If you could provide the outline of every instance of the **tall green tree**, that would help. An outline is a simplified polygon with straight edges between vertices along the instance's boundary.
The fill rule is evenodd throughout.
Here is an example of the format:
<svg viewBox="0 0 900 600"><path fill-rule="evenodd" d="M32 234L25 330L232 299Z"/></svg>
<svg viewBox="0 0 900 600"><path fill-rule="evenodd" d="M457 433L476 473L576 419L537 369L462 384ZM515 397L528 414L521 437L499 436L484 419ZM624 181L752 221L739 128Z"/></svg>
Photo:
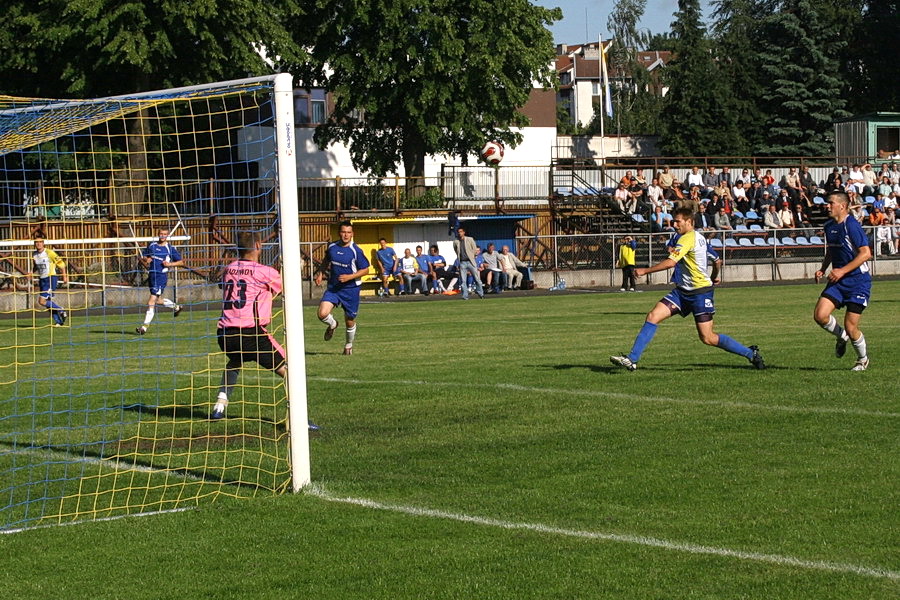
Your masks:
<svg viewBox="0 0 900 600"><path fill-rule="evenodd" d="M661 134L660 143L664 153L670 156L734 156L745 154L745 143L738 125L738 117L732 101L733 95L729 80L721 74L718 63L713 53L703 25L699 0L679 0L672 28L674 39L674 57L665 70L665 78L670 88L665 98L660 125Z"/></svg>
<svg viewBox="0 0 900 600"><path fill-rule="evenodd" d="M548 25L561 18L561 11L532 5L528 0L511 0L496 3L480 0L320 0L294 26L308 42L309 52L322 71L304 73L309 85L320 84L333 93L335 104L326 122L318 127L314 138L321 147L336 141L348 144L355 168L378 176L393 172L402 164L408 177L423 176L426 156L444 153L464 157L491 138L515 145L522 137L512 129L528 125L528 120L518 109L527 102L534 82L549 88L555 85L554 44Z"/></svg>
<svg viewBox="0 0 900 600"><path fill-rule="evenodd" d="M165 0L128 1L114 0L0 0L4 22L0 38L0 90L9 94L57 97L91 97L194 84L273 72L255 49L264 45L269 56L278 56L296 63L302 61L302 48L292 40L284 21L300 13L299 0L196 0L188 2Z"/></svg>
<svg viewBox="0 0 900 600"><path fill-rule="evenodd" d="M864 5L849 18L856 27L848 38L852 40L841 54L842 58L840 68L848 85L848 109L854 113L900 111L900 61L896 58L900 49L900 0L865 0ZM856 0L849 7L860 2ZM847 6L841 3L836 6Z"/></svg>
<svg viewBox="0 0 900 600"><path fill-rule="evenodd" d="M779 10L766 17L762 23L766 43L761 45L760 57L762 75L769 84L760 99L761 110L767 117L764 138L756 147L757 153L780 156L820 156L830 154L833 149L833 120L850 114L845 111L844 82L838 73L837 54L844 42L833 35L809 0L784 0Z"/></svg>

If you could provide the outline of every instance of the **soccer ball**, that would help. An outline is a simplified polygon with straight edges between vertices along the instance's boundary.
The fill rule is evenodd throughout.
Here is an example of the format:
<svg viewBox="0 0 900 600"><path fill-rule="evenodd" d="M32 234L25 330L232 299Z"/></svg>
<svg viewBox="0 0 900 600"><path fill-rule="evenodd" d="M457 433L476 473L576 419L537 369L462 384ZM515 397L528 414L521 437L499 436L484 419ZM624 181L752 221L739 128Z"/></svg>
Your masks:
<svg viewBox="0 0 900 600"><path fill-rule="evenodd" d="M490 141L485 144L481 150L480 155L483 161L489 165L494 166L498 165L502 161L504 154L504 145L498 141Z"/></svg>

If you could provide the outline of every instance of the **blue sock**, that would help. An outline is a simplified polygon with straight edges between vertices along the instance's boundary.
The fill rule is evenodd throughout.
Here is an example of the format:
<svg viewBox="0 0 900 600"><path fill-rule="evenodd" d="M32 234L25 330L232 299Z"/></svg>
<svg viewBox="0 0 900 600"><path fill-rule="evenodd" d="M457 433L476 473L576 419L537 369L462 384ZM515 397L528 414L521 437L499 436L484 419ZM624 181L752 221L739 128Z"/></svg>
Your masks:
<svg viewBox="0 0 900 600"><path fill-rule="evenodd" d="M752 350L726 335L722 334L719 334L719 340L717 346L722 349L732 353L737 354L749 359L751 358L753 354Z"/></svg>
<svg viewBox="0 0 900 600"><path fill-rule="evenodd" d="M59 315L58 311L52 309L48 309L48 311L51 315L53 321L57 324L61 324L61 318Z"/></svg>
<svg viewBox="0 0 900 600"><path fill-rule="evenodd" d="M47 300L47 305L48 309L55 310L63 310L61 306L57 305L56 303L51 300Z"/></svg>
<svg viewBox="0 0 900 600"><path fill-rule="evenodd" d="M658 325L647 321L646 320L635 340L631 351L629 354L629 359L636 364L639 361L640 357L655 335Z"/></svg>

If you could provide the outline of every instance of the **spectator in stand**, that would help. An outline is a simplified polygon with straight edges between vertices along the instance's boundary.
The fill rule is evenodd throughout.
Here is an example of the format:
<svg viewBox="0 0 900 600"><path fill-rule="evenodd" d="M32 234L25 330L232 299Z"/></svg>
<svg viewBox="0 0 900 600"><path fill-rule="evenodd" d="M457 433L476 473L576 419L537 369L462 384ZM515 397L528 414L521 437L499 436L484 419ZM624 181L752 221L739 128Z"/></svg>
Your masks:
<svg viewBox="0 0 900 600"><path fill-rule="evenodd" d="M867 196L874 194L877 186L877 181L875 172L870 164L866 163L862 168L863 184L863 189L862 193Z"/></svg>
<svg viewBox="0 0 900 600"><path fill-rule="evenodd" d="M890 180L890 172L889 163L885 162L881 164L881 168L876 177L877 181L881 182L883 178L886 177Z"/></svg>
<svg viewBox="0 0 900 600"><path fill-rule="evenodd" d="M794 226L798 228L804 228L811 227L811 223L805 212L804 208L799 205L794 208L793 215L792 214Z"/></svg>
<svg viewBox="0 0 900 600"><path fill-rule="evenodd" d="M773 230L782 228L782 224L778 213L774 204L769 204L764 217L764 228Z"/></svg>
<svg viewBox="0 0 900 600"><path fill-rule="evenodd" d="M620 209L623 214L632 214L636 205L633 205L634 200L624 181L620 181L614 195L614 197Z"/></svg>
<svg viewBox="0 0 900 600"><path fill-rule="evenodd" d="M894 186L900 185L900 165L892 162L891 165L890 175L891 183Z"/></svg>
<svg viewBox="0 0 900 600"><path fill-rule="evenodd" d="M631 235L626 235L619 247L619 256L617 266L622 270L622 286L620 291L635 291L636 282L634 272L636 263L635 260L635 254L637 246L637 242Z"/></svg>
<svg viewBox="0 0 900 600"><path fill-rule="evenodd" d="M799 173L798 175L796 168L791 167L786 175L783 176L779 186L785 191L786 189L792 204L797 204L800 200L801 186Z"/></svg>
<svg viewBox="0 0 900 600"><path fill-rule="evenodd" d="M737 178L744 182L745 185L749 187L752 183L751 177L752 176L748 168L743 168L741 174Z"/></svg>
<svg viewBox="0 0 900 600"><path fill-rule="evenodd" d="M487 293L498 294L502 292L505 277L504 273L499 264L499 253L496 252L494 243L489 243L487 247L487 252L481 253L484 260L484 268L486 272L486 283L488 287Z"/></svg>
<svg viewBox="0 0 900 600"><path fill-rule="evenodd" d="M782 202L782 207L780 211L778 211L778 217L783 228L791 228L796 227L793 218L793 212L790 202ZM794 205L799 207L799 204Z"/></svg>
<svg viewBox="0 0 900 600"><path fill-rule="evenodd" d="M884 198L880 193L876 193L873 200L870 204L870 208L878 208L883 211L885 206Z"/></svg>
<svg viewBox="0 0 900 600"><path fill-rule="evenodd" d="M763 176L762 171L759 167L755 168L750 180L752 184L753 183L760 182L761 185L763 185Z"/></svg>
<svg viewBox="0 0 900 600"><path fill-rule="evenodd" d="M646 190L648 186L646 177L644 174L644 168L637 168L635 174L633 184L636 184L641 187L642 190Z"/></svg>
<svg viewBox="0 0 900 600"><path fill-rule="evenodd" d="M769 206L774 203L774 198L772 198L771 194L768 190L764 190L762 194L762 198L759 205L758 210L763 211L767 211Z"/></svg>
<svg viewBox="0 0 900 600"><path fill-rule="evenodd" d="M713 222L716 229L721 230L732 230L731 221L728 214L725 211L725 207L720 207L717 213L715 214Z"/></svg>
<svg viewBox="0 0 900 600"><path fill-rule="evenodd" d="M718 183L724 183L727 187L731 187L732 183L732 176L730 171L730 167L724 166L718 176Z"/></svg>
<svg viewBox="0 0 900 600"><path fill-rule="evenodd" d="M824 185L824 189L826 193L839 189L837 186L836 180L841 180L840 170L838 167L834 167L831 173L827 177Z"/></svg>
<svg viewBox="0 0 900 600"><path fill-rule="evenodd" d="M746 184L744 180L739 179L735 183L731 190L733 199L735 204L738 204L742 199L746 200L746 193L750 183Z"/></svg>
<svg viewBox="0 0 900 600"><path fill-rule="evenodd" d="M893 222L892 217L897 217L898 204L897 199L897 195L894 191L884 197L884 203L885 213L888 217Z"/></svg>
<svg viewBox="0 0 900 600"><path fill-rule="evenodd" d="M681 199L678 203L678 207L680 208L684 207L689 209L695 213L701 210L701 200L699 187L695 187L690 190L690 193L687 198Z"/></svg>
<svg viewBox="0 0 900 600"><path fill-rule="evenodd" d="M890 182L890 176L881 176L881 182L878 186L876 192L881 194L885 199L893 192L893 188Z"/></svg>
<svg viewBox="0 0 900 600"><path fill-rule="evenodd" d="M768 191L772 194L774 194L774 186L775 180L771 169L767 169L762 179L763 188Z"/></svg>
<svg viewBox="0 0 900 600"><path fill-rule="evenodd" d="M404 249L404 255L400 260L400 269L409 294L414 294L417 289L421 290L427 296L426 276L420 272L416 258L413 255L408 247ZM419 283L418 288L413 283ZM421 251L421 246L418 250Z"/></svg>
<svg viewBox="0 0 900 600"><path fill-rule="evenodd" d="M775 200L775 206L779 209L786 202L789 204L793 205L794 203L787 190L782 188L779 193Z"/></svg>
<svg viewBox="0 0 900 600"><path fill-rule="evenodd" d="M841 174L837 174L832 181L832 188L826 192L826 193L830 193L832 191L844 191L847 189L847 185L844 183L844 179Z"/></svg>
<svg viewBox="0 0 900 600"><path fill-rule="evenodd" d="M712 231L716 229L713 221L712 215L706 211L706 206L711 202L708 200L703 200L703 210L695 211L694 216L694 229L700 231Z"/></svg>
<svg viewBox="0 0 900 600"><path fill-rule="evenodd" d="M731 212L731 208L734 204L734 200L731 194L731 190L729 184L724 181L720 181L716 188L713 191L713 196L718 196L721 202L726 208L726 212Z"/></svg>
<svg viewBox="0 0 900 600"><path fill-rule="evenodd" d="M696 186L701 189L703 188L703 178L699 168L695 166L692 168L691 172L688 176L687 181L687 185L686 189L690 189Z"/></svg>
<svg viewBox="0 0 900 600"><path fill-rule="evenodd" d="M439 249L437 245L430 245L429 257L430 277L432 281L432 289L433 293L443 293L448 290L444 282L448 277L447 266L445 258L439 253Z"/></svg>
<svg viewBox="0 0 900 600"><path fill-rule="evenodd" d="M647 190L647 198L653 207L664 207L666 203L665 202L663 189L659 184L658 178L653 178L651 183Z"/></svg>
<svg viewBox="0 0 900 600"><path fill-rule="evenodd" d="M760 208L760 205L763 198L763 190L761 182L757 180L752 183L750 188L746 192L746 198L749 210L756 210ZM748 211L739 209L745 213Z"/></svg>
<svg viewBox="0 0 900 600"><path fill-rule="evenodd" d="M666 212L662 206L655 206L653 214L651 218L651 230L655 233L666 231L674 231L672 223L672 215Z"/></svg>
<svg viewBox="0 0 900 600"><path fill-rule="evenodd" d="M657 175L658 182L663 191L664 196L667 200L672 201L676 195L675 188L680 185L680 181L678 181L670 171L670 166L663 166L662 172Z"/></svg>
<svg viewBox="0 0 900 600"><path fill-rule="evenodd" d="M847 179L845 183L848 187L852 186L857 194L862 194L865 186L863 172L859 164L853 164L847 175Z"/></svg>
<svg viewBox="0 0 900 600"><path fill-rule="evenodd" d="M431 274L431 258L429 255L423 254L423 250L422 246L416 246L416 253L415 257L418 269L418 274L422 275L424 279L424 283L422 287L422 291L423 295L429 295L430 286L428 280Z"/></svg>
<svg viewBox="0 0 900 600"><path fill-rule="evenodd" d="M518 289L521 285L524 276L522 272L518 270L518 266L527 270L527 265L523 262L514 254L510 252L509 246L504 245L498 258L500 266L503 271L505 278L506 289Z"/></svg>
<svg viewBox="0 0 900 600"><path fill-rule="evenodd" d="M704 197L710 197L713 190L718 185L719 181L718 175L714 166L709 166L707 172L703 176L703 187L700 194Z"/></svg>
<svg viewBox="0 0 900 600"><path fill-rule="evenodd" d="M811 206L811 201L817 194L818 190L818 186L807 166L802 166L800 170L800 184L804 194L807 198L807 207Z"/></svg>

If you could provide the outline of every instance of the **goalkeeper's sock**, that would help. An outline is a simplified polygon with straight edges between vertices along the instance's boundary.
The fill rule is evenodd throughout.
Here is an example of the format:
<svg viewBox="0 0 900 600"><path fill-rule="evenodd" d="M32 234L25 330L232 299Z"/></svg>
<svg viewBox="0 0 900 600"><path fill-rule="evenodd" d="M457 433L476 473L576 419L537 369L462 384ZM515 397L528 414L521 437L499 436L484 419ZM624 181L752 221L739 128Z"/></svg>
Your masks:
<svg viewBox="0 0 900 600"><path fill-rule="evenodd" d="M859 359L867 358L867 346L866 341L864 336L860 331L860 337L856 340L851 340L851 342L857 355Z"/></svg>
<svg viewBox="0 0 900 600"><path fill-rule="evenodd" d="M836 337L843 339L846 342L849 338L845 331L837 322L837 321L833 315L830 315L827 323L821 326L822 328Z"/></svg>
<svg viewBox="0 0 900 600"><path fill-rule="evenodd" d="M753 355L753 351L735 340L724 334L719 334L719 339L717 345L717 347L732 353L737 354L746 358L751 359Z"/></svg>
<svg viewBox="0 0 900 600"><path fill-rule="evenodd" d="M346 346L352 346L355 339L357 329L357 325L354 324L353 326L346 329Z"/></svg>
<svg viewBox="0 0 900 600"><path fill-rule="evenodd" d="M645 321L635 340L631 351L628 356L630 360L634 363L638 362L642 354L654 337L659 325Z"/></svg>
<svg viewBox="0 0 900 600"><path fill-rule="evenodd" d="M150 308L146 311L145 315L145 319L143 324L145 328L151 323L154 317L155 313L155 309L154 308Z"/></svg>

